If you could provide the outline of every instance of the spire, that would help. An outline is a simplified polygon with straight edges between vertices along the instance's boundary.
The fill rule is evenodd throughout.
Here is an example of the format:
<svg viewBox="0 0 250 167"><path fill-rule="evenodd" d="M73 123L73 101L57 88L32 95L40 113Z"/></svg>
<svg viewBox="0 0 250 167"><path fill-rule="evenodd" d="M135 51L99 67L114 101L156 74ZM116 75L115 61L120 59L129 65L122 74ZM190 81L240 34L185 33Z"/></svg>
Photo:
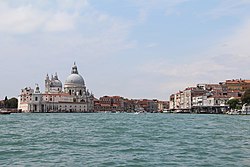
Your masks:
<svg viewBox="0 0 250 167"><path fill-rule="evenodd" d="M77 67L75 61L74 64L72 68L71 74L78 74L78 72Z"/></svg>
<svg viewBox="0 0 250 167"><path fill-rule="evenodd" d="M36 88L35 89L35 93L40 93L39 87L38 84L35 84Z"/></svg>
<svg viewBox="0 0 250 167"><path fill-rule="evenodd" d="M47 80L49 80L49 76L47 72L46 79Z"/></svg>
<svg viewBox="0 0 250 167"><path fill-rule="evenodd" d="M58 80L58 76L56 71L54 78L56 80Z"/></svg>

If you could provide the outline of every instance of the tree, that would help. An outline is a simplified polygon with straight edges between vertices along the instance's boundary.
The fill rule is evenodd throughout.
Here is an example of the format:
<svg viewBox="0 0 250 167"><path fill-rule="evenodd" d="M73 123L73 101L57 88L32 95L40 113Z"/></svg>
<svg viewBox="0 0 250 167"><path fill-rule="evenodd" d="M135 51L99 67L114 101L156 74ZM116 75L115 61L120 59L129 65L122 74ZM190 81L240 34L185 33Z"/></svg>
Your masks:
<svg viewBox="0 0 250 167"><path fill-rule="evenodd" d="M5 102L5 107L8 108L17 108L18 106L18 100L16 98L12 98L6 101Z"/></svg>
<svg viewBox="0 0 250 167"><path fill-rule="evenodd" d="M248 89L248 91L247 89L241 98L242 104L246 104L244 103L250 104L250 89Z"/></svg>
<svg viewBox="0 0 250 167"><path fill-rule="evenodd" d="M7 106L8 97L6 96L5 95L4 103L4 107L7 108L6 106Z"/></svg>
<svg viewBox="0 0 250 167"><path fill-rule="evenodd" d="M239 99L230 99L227 103L231 109L234 109L239 108L237 107L240 103Z"/></svg>

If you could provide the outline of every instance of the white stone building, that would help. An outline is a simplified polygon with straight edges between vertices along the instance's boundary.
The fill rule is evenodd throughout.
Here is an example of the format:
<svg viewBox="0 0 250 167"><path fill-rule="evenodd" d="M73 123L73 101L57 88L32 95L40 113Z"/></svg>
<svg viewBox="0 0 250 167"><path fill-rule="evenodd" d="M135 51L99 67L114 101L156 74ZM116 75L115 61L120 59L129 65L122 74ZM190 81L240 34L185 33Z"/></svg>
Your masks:
<svg viewBox="0 0 250 167"><path fill-rule="evenodd" d="M49 78L48 74L45 79L45 92L41 93L39 88L37 84L35 90L31 88L25 87L27 88L22 89L21 93L18 98L18 109L24 112L90 112L94 111L94 95L87 90L85 84L83 77L78 73L77 67L74 63L71 73L67 78L64 85L64 90L63 85L56 74L50 78Z"/></svg>

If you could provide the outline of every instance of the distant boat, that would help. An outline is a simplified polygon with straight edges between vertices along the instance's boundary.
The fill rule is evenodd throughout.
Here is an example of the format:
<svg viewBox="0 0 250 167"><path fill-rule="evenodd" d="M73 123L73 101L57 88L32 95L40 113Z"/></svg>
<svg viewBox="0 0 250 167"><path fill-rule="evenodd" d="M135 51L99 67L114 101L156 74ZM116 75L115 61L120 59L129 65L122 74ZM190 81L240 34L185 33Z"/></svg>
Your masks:
<svg viewBox="0 0 250 167"><path fill-rule="evenodd" d="M0 114L11 114L11 112L9 111L4 110L0 110Z"/></svg>
<svg viewBox="0 0 250 167"><path fill-rule="evenodd" d="M239 115L240 113L240 112L236 110L233 110L229 111L225 114L232 115Z"/></svg>
<svg viewBox="0 0 250 167"><path fill-rule="evenodd" d="M161 112L166 113L171 113L171 111L167 109L165 109Z"/></svg>
<svg viewBox="0 0 250 167"><path fill-rule="evenodd" d="M184 110L178 109L179 110L175 110L174 113L183 114L188 114L192 113L188 110Z"/></svg>
<svg viewBox="0 0 250 167"><path fill-rule="evenodd" d="M136 107L134 110L136 114L142 113L146 113L146 112L143 107Z"/></svg>

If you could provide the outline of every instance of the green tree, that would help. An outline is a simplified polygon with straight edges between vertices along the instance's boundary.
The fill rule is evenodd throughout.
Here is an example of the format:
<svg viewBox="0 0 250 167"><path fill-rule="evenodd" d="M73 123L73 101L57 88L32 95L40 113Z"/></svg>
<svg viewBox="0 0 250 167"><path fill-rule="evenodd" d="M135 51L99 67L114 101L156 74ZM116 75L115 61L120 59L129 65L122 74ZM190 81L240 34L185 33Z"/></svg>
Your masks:
<svg viewBox="0 0 250 167"><path fill-rule="evenodd" d="M239 107L236 106L239 106L240 102L239 99L230 99L227 103L231 109L235 109Z"/></svg>
<svg viewBox="0 0 250 167"><path fill-rule="evenodd" d="M250 104L250 89L248 89L248 91L247 89L241 98L242 104L246 104L244 103Z"/></svg>
<svg viewBox="0 0 250 167"><path fill-rule="evenodd" d="M5 107L8 108L17 108L18 106L18 100L16 98L12 98L8 100L5 102Z"/></svg>
<svg viewBox="0 0 250 167"><path fill-rule="evenodd" d="M4 107L7 108L6 106L8 105L7 102L8 101L8 97L6 96L5 95L4 103Z"/></svg>

